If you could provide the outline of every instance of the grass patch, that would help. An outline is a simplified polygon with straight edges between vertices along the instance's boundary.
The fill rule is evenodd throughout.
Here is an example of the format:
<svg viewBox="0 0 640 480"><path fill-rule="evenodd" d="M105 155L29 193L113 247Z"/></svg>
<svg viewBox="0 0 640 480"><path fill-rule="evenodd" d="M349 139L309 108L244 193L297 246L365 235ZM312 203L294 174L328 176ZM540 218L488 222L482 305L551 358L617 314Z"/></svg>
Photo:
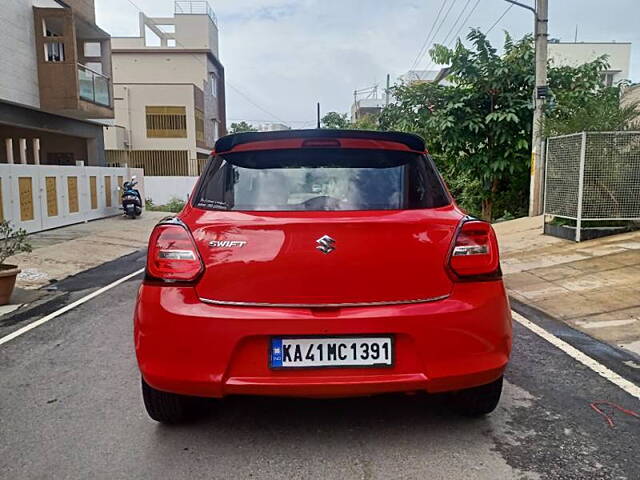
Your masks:
<svg viewBox="0 0 640 480"><path fill-rule="evenodd" d="M183 209L185 205L185 201L180 199L176 197L172 197L168 203L163 205L155 205L152 199L146 199L145 204L146 209L150 211L155 211L175 213L179 213Z"/></svg>

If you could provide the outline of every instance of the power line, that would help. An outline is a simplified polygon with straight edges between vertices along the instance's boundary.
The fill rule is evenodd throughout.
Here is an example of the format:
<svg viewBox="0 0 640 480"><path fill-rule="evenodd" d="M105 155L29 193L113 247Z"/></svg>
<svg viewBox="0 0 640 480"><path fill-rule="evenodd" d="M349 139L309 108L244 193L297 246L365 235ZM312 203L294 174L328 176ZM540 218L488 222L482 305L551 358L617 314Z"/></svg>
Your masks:
<svg viewBox="0 0 640 480"><path fill-rule="evenodd" d="M227 79L225 79L225 83L234 90L241 96L249 103L260 110L279 122L286 123L274 114L269 111L250 98L247 94L243 93L240 89L235 86ZM144 14L147 19L156 27L160 30L159 26L152 18L147 16L145 12L132 0L125 0L140 12ZM208 68L208 65L199 57L194 54L190 54L203 65ZM176 45L186 49L184 45L175 38Z"/></svg>
<svg viewBox="0 0 640 480"><path fill-rule="evenodd" d="M457 2L457 0L453 0L453 2L449 7L445 13L445 14L433 36L431 40L432 44L433 43L439 32L442 27L446 21L450 12ZM420 62L422 59L421 57ZM423 56L424 58L424 53Z"/></svg>
<svg viewBox="0 0 640 480"><path fill-rule="evenodd" d="M497 25L504 17L510 10L514 5L510 4L505 10L502 14L486 32L485 35L488 35Z"/></svg>
<svg viewBox="0 0 640 480"><path fill-rule="evenodd" d="M236 87L228 81L226 83L249 103L264 113L270 116L274 119L282 123L287 123L263 107L253 100L246 94Z"/></svg>
<svg viewBox="0 0 640 480"><path fill-rule="evenodd" d="M472 8L469 12L467 16L462 23L459 28L454 35L447 47L451 47L454 41L458 38L460 33L465 26L466 26L468 21L472 15L479 5L481 0L477 0L473 7Z"/></svg>
<svg viewBox="0 0 640 480"><path fill-rule="evenodd" d="M446 47L450 47L453 42L457 37L461 30L464 26L468 20L475 9L476 9L480 2L480 0L477 0L476 4L474 5L469 14L465 20L456 33L451 41ZM505 10L501 15L488 30L484 35L488 35L495 26L500 22L513 6L513 3L505 9ZM428 70L433 64L433 60L427 68Z"/></svg>
<svg viewBox="0 0 640 480"><path fill-rule="evenodd" d="M423 54L424 49L426 48L436 25L439 19L444 7L449 0L443 0L439 10L435 19L428 33L411 66L410 71L414 69L414 67L418 64L419 60Z"/></svg>
<svg viewBox="0 0 640 480"><path fill-rule="evenodd" d="M477 0L460 26L454 35L450 43L446 44L448 48L453 42L473 13L479 4L481 0ZM470 4L471 0L467 0L467 2L462 9L459 14L456 20L452 25L449 31L442 42L443 46L446 43L450 36L450 35L456 27L469 4ZM434 61L435 60L431 59L426 69L428 71L434 65Z"/></svg>
<svg viewBox="0 0 640 480"><path fill-rule="evenodd" d="M449 37L458 24L464 13L471 2L471 0L467 0L467 1L459 13L458 16L455 21L452 25L449 31L442 42L442 44L446 44Z"/></svg>

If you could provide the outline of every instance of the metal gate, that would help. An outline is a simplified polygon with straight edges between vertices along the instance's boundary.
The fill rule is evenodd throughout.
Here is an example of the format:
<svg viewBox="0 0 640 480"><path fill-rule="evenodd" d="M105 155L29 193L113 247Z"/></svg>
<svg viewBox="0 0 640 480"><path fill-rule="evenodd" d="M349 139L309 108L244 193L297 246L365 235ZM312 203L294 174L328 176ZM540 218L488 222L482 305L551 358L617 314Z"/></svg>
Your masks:
<svg viewBox="0 0 640 480"><path fill-rule="evenodd" d="M16 227L23 228L30 233L71 224L119 214L119 195L117 187L133 175L137 175L141 192L143 191L143 172L137 169L108 167L56 166L10 164L0 164L0 219L9 220Z"/></svg>

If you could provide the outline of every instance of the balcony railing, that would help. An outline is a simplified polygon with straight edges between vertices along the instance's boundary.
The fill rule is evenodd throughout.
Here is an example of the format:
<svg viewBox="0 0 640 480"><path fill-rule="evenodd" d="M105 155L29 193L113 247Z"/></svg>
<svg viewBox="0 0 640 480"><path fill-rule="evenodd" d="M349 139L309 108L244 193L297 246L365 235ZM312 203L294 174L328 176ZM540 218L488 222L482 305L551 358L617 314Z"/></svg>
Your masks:
<svg viewBox="0 0 640 480"><path fill-rule="evenodd" d="M82 64L78 64L79 91L79 95L81 99L105 106L110 107L110 91L109 86L110 78L103 75L90 69Z"/></svg>
<svg viewBox="0 0 640 480"><path fill-rule="evenodd" d="M174 6L174 13L179 14L193 14L208 15L212 21L217 27L217 18L213 10L209 4L206 0L176 0Z"/></svg>

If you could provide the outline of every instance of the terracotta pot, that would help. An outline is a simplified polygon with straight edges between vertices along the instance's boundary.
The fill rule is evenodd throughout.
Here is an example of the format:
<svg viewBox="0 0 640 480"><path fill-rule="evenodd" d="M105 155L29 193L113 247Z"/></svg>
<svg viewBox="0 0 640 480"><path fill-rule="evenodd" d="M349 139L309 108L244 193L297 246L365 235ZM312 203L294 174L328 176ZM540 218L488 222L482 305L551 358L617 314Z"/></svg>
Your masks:
<svg viewBox="0 0 640 480"><path fill-rule="evenodd" d="M0 264L0 305L5 305L9 303L11 296L13 292L17 276L21 271L18 267L14 265Z"/></svg>

